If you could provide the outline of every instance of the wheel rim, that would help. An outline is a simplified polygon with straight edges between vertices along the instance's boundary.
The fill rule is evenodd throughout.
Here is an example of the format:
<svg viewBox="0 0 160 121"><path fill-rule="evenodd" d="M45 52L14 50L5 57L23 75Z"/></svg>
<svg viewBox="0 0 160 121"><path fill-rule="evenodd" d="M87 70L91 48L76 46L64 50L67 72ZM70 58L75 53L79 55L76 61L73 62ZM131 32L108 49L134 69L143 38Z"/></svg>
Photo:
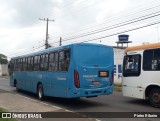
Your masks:
<svg viewBox="0 0 160 121"><path fill-rule="evenodd" d="M42 98L42 86L39 86L39 91L38 92L39 98Z"/></svg>
<svg viewBox="0 0 160 121"><path fill-rule="evenodd" d="M156 93L154 93L152 97L154 103L159 103L160 101L160 94Z"/></svg>

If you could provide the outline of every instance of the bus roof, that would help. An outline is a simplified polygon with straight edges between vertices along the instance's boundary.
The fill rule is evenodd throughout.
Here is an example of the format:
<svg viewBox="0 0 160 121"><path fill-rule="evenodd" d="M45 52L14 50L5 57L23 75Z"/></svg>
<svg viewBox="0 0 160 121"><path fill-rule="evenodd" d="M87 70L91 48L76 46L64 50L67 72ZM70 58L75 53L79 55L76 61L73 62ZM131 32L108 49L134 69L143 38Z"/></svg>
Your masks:
<svg viewBox="0 0 160 121"><path fill-rule="evenodd" d="M71 44L57 47L53 47L43 50L35 52L34 52L27 54L14 57L11 59L16 59L24 57L32 56L42 54L40 53L45 53L53 51L57 51L58 50L70 48L71 46L78 45L87 45L100 46L110 47L112 46L103 45L103 44L89 43L73 43L75 44Z"/></svg>
<svg viewBox="0 0 160 121"><path fill-rule="evenodd" d="M160 43L154 43L152 44L141 45L137 46L129 47L125 49L125 53L127 53L129 51L141 50L148 49L156 48L160 48Z"/></svg>

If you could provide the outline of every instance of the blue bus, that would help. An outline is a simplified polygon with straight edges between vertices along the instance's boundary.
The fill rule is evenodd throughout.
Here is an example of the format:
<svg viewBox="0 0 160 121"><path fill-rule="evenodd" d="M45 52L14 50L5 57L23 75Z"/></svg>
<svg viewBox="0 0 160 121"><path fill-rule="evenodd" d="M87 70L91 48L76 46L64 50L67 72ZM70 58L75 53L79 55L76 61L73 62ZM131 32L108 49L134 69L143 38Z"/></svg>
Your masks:
<svg viewBox="0 0 160 121"><path fill-rule="evenodd" d="M39 99L43 99L45 96L49 96L67 98L91 97L95 97L101 95L107 95L112 94L113 90L114 63L113 56L113 48L109 46L99 44L83 43L78 44L73 44L62 46L55 48L51 48L37 52L17 57L12 58L10 62L9 68L10 76L10 85L19 89L29 91L37 94Z"/></svg>

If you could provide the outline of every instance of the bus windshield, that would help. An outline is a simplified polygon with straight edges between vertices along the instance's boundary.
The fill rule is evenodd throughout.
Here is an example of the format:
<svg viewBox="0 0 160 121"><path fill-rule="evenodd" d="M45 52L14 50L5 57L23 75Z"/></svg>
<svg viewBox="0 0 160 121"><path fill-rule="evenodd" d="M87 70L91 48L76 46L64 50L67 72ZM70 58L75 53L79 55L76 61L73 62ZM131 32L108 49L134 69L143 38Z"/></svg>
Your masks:
<svg viewBox="0 0 160 121"><path fill-rule="evenodd" d="M139 76L140 74L141 61L141 57L138 53L137 55L126 55L124 58L123 66L124 64L123 69L123 75L124 77L131 76Z"/></svg>

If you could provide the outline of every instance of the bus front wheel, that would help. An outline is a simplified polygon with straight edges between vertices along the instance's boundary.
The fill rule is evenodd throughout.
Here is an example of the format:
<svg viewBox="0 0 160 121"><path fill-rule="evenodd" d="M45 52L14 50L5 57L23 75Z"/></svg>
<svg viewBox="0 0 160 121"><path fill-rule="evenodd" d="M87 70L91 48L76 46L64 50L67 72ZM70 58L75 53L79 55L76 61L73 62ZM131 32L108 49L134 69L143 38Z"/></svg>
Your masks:
<svg viewBox="0 0 160 121"><path fill-rule="evenodd" d="M42 100L44 99L44 95L43 88L42 84L38 84L37 93L39 99Z"/></svg>
<svg viewBox="0 0 160 121"><path fill-rule="evenodd" d="M154 88L156 89L152 89L149 93L149 100L151 105L155 107L160 107L160 88Z"/></svg>

